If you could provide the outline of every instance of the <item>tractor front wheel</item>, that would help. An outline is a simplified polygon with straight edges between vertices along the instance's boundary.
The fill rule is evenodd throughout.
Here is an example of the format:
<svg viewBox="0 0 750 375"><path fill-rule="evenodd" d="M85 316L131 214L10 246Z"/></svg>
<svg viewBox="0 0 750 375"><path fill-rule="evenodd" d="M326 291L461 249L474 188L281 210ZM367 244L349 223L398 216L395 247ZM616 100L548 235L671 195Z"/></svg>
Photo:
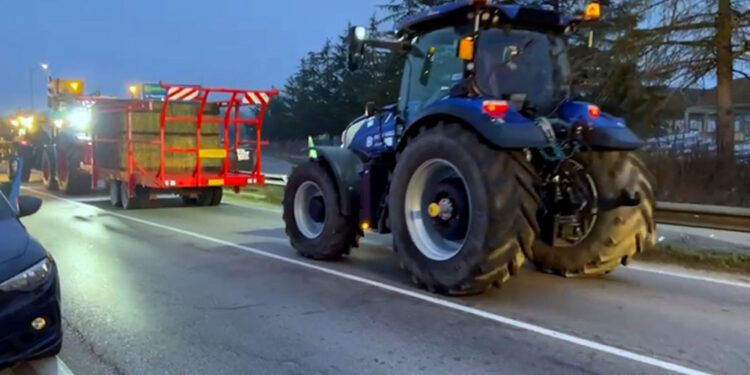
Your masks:
<svg viewBox="0 0 750 375"><path fill-rule="evenodd" d="M352 247L357 245L358 235L357 218L347 217L340 212L339 195L334 181L326 169L318 162L311 161L294 168L290 176L284 191L283 206L283 218L285 222L286 232L290 239L291 245L303 256L318 260L335 260L348 253Z"/></svg>
<svg viewBox="0 0 750 375"><path fill-rule="evenodd" d="M620 264L626 265L636 253L642 252L655 243L655 225L653 214L655 205L652 187L644 164L634 152L590 152L582 154L572 161L571 167L561 169L565 175L557 177L557 181L572 180L571 187L579 187L589 199L578 199L575 205L579 209L553 217L540 217L542 232L529 256L539 270L568 277L583 276L596 276L609 273ZM632 195L638 194L642 201L636 206L622 206L612 209L597 208L598 201L616 201L625 193Z"/></svg>
<svg viewBox="0 0 750 375"><path fill-rule="evenodd" d="M53 154L53 151L49 149L45 149L42 154L41 167L41 176L43 185L50 191L54 191L58 189L56 174L56 166L54 162L55 158Z"/></svg>
<svg viewBox="0 0 750 375"><path fill-rule="evenodd" d="M430 291L452 295L461 295L481 293L493 285L499 286L519 271L525 260L523 251L534 243L536 223L533 217L539 204L533 188L534 172L521 153L496 149L482 142L474 132L458 124L440 125L426 128L408 142L404 151L399 154L393 175L389 198L389 208L394 247L402 265L411 275L414 282Z"/></svg>

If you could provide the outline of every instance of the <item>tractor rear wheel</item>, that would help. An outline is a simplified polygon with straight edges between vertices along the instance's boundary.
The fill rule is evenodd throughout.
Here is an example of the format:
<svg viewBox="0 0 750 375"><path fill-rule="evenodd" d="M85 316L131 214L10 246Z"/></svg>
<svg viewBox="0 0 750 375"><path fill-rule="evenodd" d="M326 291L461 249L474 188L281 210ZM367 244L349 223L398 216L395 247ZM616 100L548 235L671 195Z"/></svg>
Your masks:
<svg viewBox="0 0 750 375"><path fill-rule="evenodd" d="M78 168L83 159L82 150L78 150L76 147L67 151L65 156L61 156L64 160L58 159L59 164L57 170L57 182L60 191L68 195L80 195L89 193L91 190L91 176Z"/></svg>
<svg viewBox="0 0 750 375"><path fill-rule="evenodd" d="M303 256L318 260L335 260L349 253L350 249L357 245L359 231L356 218L345 216L340 211L339 197L334 180L327 170L318 162L310 161L294 168L285 187L283 201L283 218L285 222L285 230L290 239L291 245Z"/></svg>
<svg viewBox="0 0 750 375"><path fill-rule="evenodd" d="M452 295L461 295L481 293L493 285L499 286L519 271L525 260L523 251L533 245L536 231L535 213L539 203L533 188L534 173L530 165L521 153L494 149L480 140L475 133L457 124L441 125L422 129L398 156L389 195L389 208L394 247L402 265L412 276L412 281L430 291Z"/></svg>
<svg viewBox="0 0 750 375"><path fill-rule="evenodd" d="M53 151L49 149L45 149L42 154L41 167L41 176L43 184L49 191L54 191L58 189L56 173L56 166L54 162L55 158L53 154Z"/></svg>
<svg viewBox="0 0 750 375"><path fill-rule="evenodd" d="M583 220L566 218L564 223L557 221L553 225L545 226L539 240L535 244L531 253L527 253L539 270L568 277L583 276L596 276L609 273L620 264L626 265L635 254L643 251L655 243L655 225L653 214L655 203L650 178L644 164L634 152L589 152L576 157L575 161L587 182L582 185L589 185L593 191L592 200L587 206L596 205L599 199L616 200L623 192L638 193L642 199L638 206L623 206L610 210L591 210ZM573 224L574 228L565 228ZM552 230L556 233L545 233Z"/></svg>

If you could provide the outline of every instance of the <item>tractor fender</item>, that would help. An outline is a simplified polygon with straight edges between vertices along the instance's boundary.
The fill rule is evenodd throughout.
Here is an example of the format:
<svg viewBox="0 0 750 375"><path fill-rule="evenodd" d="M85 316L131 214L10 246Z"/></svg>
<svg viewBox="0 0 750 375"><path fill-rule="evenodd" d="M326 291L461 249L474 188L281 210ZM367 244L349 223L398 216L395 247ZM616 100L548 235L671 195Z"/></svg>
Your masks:
<svg viewBox="0 0 750 375"><path fill-rule="evenodd" d="M480 102L471 99L457 98L449 98L435 103L422 110L419 116L410 122L399 142L398 150L402 150L408 139L417 134L422 126L435 124L440 121L447 122L459 122L477 132L485 141L499 148L510 149L537 148L547 146L548 143L544 135L535 125L533 121L524 118L516 112L505 121L501 122L492 119L481 111Z"/></svg>
<svg viewBox="0 0 750 375"><path fill-rule="evenodd" d="M639 149L644 143L632 130L626 127L596 127L596 126L583 134L588 145L594 150L600 151L605 150L618 150L629 151Z"/></svg>
<svg viewBox="0 0 750 375"><path fill-rule="evenodd" d="M348 216L357 214L359 209L359 202L362 162L358 156L351 150L344 148L328 146L316 146L317 156L317 160L326 167L334 179L339 195L341 213Z"/></svg>

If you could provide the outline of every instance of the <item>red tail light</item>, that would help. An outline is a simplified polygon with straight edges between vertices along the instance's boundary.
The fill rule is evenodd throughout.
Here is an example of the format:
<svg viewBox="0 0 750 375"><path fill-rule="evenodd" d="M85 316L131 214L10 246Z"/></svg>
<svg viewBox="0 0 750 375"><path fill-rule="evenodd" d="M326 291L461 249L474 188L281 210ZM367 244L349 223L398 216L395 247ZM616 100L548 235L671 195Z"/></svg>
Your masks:
<svg viewBox="0 0 750 375"><path fill-rule="evenodd" d="M505 116L509 109L509 103L506 101L497 101L494 100L490 101L485 101L484 100L482 110L491 117L496 118L501 118Z"/></svg>
<svg viewBox="0 0 750 375"><path fill-rule="evenodd" d="M601 115L601 111L599 107L595 105L589 105L588 110L589 115L593 117L598 117Z"/></svg>
<svg viewBox="0 0 750 375"><path fill-rule="evenodd" d="M28 145L28 141L26 140L22 140L20 141L21 145Z"/></svg>

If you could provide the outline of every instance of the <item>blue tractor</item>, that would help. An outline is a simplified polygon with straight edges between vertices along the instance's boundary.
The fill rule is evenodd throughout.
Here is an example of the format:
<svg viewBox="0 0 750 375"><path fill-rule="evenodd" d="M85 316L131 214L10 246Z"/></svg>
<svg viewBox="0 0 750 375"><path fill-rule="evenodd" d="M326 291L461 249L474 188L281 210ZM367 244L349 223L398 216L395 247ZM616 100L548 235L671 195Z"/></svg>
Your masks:
<svg viewBox="0 0 750 375"><path fill-rule="evenodd" d="M313 147L309 161L293 169L284 194L284 220L291 245L305 257L332 261L348 254L365 232L392 233L394 251L414 282L429 291L452 295L474 294L506 282L528 259L541 270L566 276L603 275L654 243L653 194L647 171L635 152L643 143L622 120L603 112L595 104L571 100L566 34L582 23L598 18L600 4L590 3L584 15L569 17L550 10L496 4L488 0L465 0L439 6L401 20L392 34L376 38L361 27L351 28L349 68L357 69L369 49L380 48L404 54L405 62L398 104L380 108L368 103L364 115L351 123L342 134L342 147Z"/></svg>

